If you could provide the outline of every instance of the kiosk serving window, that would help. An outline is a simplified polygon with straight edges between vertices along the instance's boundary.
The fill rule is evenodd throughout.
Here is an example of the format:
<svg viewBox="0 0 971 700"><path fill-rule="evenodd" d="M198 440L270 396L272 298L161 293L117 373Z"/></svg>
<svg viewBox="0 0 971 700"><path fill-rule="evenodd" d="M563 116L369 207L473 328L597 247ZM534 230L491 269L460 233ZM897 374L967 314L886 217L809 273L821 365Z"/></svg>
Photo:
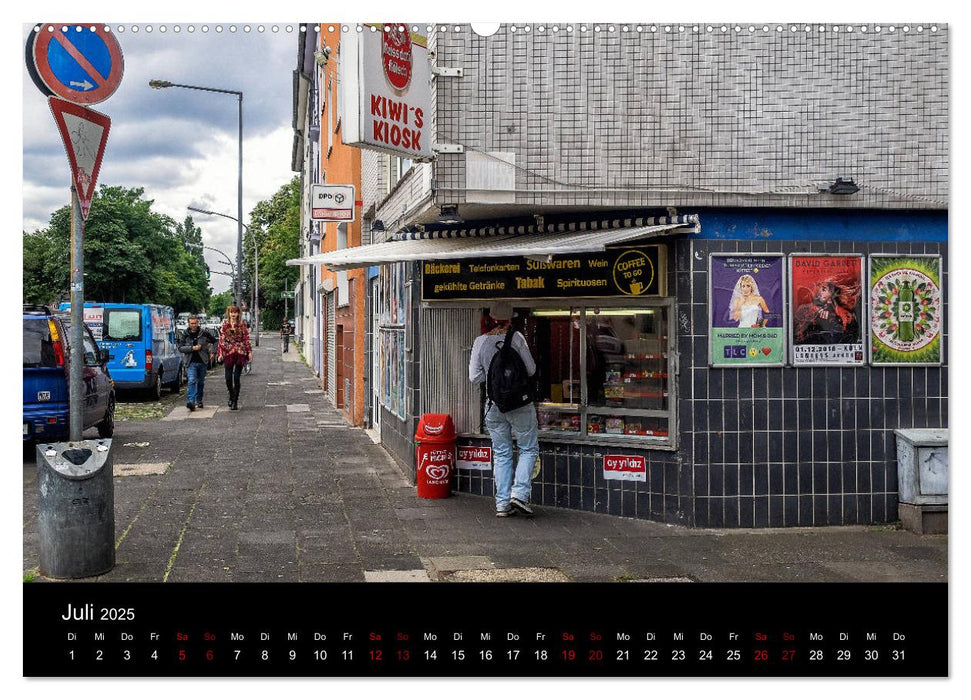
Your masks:
<svg viewBox="0 0 971 700"><path fill-rule="evenodd" d="M521 326L537 365L535 393L538 406L539 426L545 437L567 436L582 437L591 442L647 442L669 444L673 433L671 429L670 364L671 315L668 304L660 303L650 306L587 306L568 309L536 308L518 310L523 316Z"/></svg>

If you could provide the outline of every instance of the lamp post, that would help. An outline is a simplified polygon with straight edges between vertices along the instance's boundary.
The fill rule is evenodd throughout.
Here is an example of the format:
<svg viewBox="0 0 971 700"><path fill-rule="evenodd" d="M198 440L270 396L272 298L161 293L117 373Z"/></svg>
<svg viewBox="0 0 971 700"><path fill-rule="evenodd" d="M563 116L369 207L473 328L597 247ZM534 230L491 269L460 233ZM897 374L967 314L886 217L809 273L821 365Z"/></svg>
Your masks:
<svg viewBox="0 0 971 700"><path fill-rule="evenodd" d="M236 221L250 234L253 239L254 255L255 259L254 300L253 306L254 312L255 345L259 347L259 335L260 331L259 322L259 269L258 265L259 251L259 242L249 227L238 219L229 215L221 213L190 206L186 209L195 212L208 215L218 216Z"/></svg>
<svg viewBox="0 0 971 700"><path fill-rule="evenodd" d="M232 275L235 280L236 274L235 266L227 254L219 249L213 247L197 244L185 242L183 246L195 248L200 248L216 252L223 256L225 260L218 261L230 266L231 270L234 270ZM224 273L217 273L218 274L226 274Z"/></svg>
<svg viewBox="0 0 971 700"><path fill-rule="evenodd" d="M174 87L218 93L236 95L238 99L238 207L238 215L236 219L238 226L236 266L239 271L242 267L242 241L243 237L242 210L242 173L243 159L242 155L243 139L243 95L241 91L228 90L184 84L178 84L162 80L154 79L149 81L149 85L154 89L161 89ZM242 299L241 275L237 275L235 287L236 303L241 303Z"/></svg>

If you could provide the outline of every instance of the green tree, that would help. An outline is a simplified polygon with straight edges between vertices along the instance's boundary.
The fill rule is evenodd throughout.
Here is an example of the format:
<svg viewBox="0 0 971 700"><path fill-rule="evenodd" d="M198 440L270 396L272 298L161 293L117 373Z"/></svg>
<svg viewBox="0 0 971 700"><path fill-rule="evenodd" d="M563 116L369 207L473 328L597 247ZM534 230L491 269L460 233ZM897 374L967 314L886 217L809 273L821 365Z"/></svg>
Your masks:
<svg viewBox="0 0 971 700"><path fill-rule="evenodd" d="M233 290L227 290L211 296L208 304L206 308L208 315L217 315L223 318L226 308L233 303L234 295Z"/></svg>
<svg viewBox="0 0 971 700"><path fill-rule="evenodd" d="M203 253L201 228L195 225L191 216L187 215L183 221L175 224L175 233L181 243L182 254L174 261L173 270L174 275L170 287L170 294L174 301L171 305L178 311L198 312L207 304L211 291L206 274L206 265Z"/></svg>
<svg viewBox="0 0 971 700"><path fill-rule="evenodd" d="M267 200L260 201L251 212L248 240L243 242L248 267L252 264L252 252L255 245L259 246L259 271L261 307L261 316L268 328L276 327L282 319L284 307L280 294L284 289L293 290L298 277L298 269L285 264L286 260L299 257L300 215L300 177L294 177Z"/></svg>
<svg viewBox="0 0 971 700"><path fill-rule="evenodd" d="M24 303L49 304L68 300L70 255L69 248L69 240L52 235L49 229L29 233L24 232L22 245L23 257L23 299Z"/></svg>
<svg viewBox="0 0 971 700"><path fill-rule="evenodd" d="M189 217L181 225L165 215L152 211L152 201L143 199L144 188L109 187L102 185L95 196L84 229L85 299L108 302L153 303L173 306L178 311L195 311L201 308L210 294L200 250L186 248L186 243L201 239L201 233ZM53 213L47 228L24 236L23 293L25 302L66 300L69 283L71 209L66 205Z"/></svg>

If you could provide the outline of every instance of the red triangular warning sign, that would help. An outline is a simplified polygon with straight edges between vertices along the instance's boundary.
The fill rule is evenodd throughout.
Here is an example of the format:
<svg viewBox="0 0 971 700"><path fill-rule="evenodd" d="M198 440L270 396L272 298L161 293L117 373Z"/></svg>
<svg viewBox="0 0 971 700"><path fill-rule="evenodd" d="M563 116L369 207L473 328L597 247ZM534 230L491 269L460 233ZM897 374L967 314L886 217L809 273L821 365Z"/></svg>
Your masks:
<svg viewBox="0 0 971 700"><path fill-rule="evenodd" d="M71 167L73 181L77 190L83 220L87 218L106 144L110 127L110 117L85 107L51 96L48 101L56 123L61 134Z"/></svg>

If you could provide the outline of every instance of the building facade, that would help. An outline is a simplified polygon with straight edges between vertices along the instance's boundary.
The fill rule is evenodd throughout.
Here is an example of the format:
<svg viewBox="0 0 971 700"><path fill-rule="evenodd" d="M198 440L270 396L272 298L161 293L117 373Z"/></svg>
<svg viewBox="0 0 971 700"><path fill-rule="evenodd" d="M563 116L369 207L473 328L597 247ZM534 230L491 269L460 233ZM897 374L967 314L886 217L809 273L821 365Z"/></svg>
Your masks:
<svg viewBox="0 0 971 700"><path fill-rule="evenodd" d="M340 34L323 30L326 25L307 25L308 31L302 32L298 42L298 64L294 84L296 123L305 123L306 143L304 148L302 226L304 232L301 254L307 256L359 246L362 239L361 150L344 145L338 104L341 98L337 70ZM368 287L366 270L332 272L315 265L300 266L301 276L298 334L304 327L309 331L301 336L305 353L321 380L321 387L351 425L364 425L367 406L365 398L366 372L366 312ZM337 215L323 214L314 206L315 185L350 185L354 193L352 208Z"/></svg>
<svg viewBox="0 0 971 700"><path fill-rule="evenodd" d="M531 495L536 503L702 527L790 526L889 522L897 518L895 429L947 427L948 34L946 25L607 25L505 25L492 36L479 36L467 26L411 27L429 43L434 158L410 167L373 211L385 230L360 251L326 258L331 268L379 267L373 283L380 317L374 339L379 374L373 385L382 442L402 465L414 471L412 436L421 413L451 413L460 433L457 490L492 495L489 442L482 425L483 391L467 382L468 350L485 325L491 300L511 300L540 368L536 379L542 468Z"/></svg>

